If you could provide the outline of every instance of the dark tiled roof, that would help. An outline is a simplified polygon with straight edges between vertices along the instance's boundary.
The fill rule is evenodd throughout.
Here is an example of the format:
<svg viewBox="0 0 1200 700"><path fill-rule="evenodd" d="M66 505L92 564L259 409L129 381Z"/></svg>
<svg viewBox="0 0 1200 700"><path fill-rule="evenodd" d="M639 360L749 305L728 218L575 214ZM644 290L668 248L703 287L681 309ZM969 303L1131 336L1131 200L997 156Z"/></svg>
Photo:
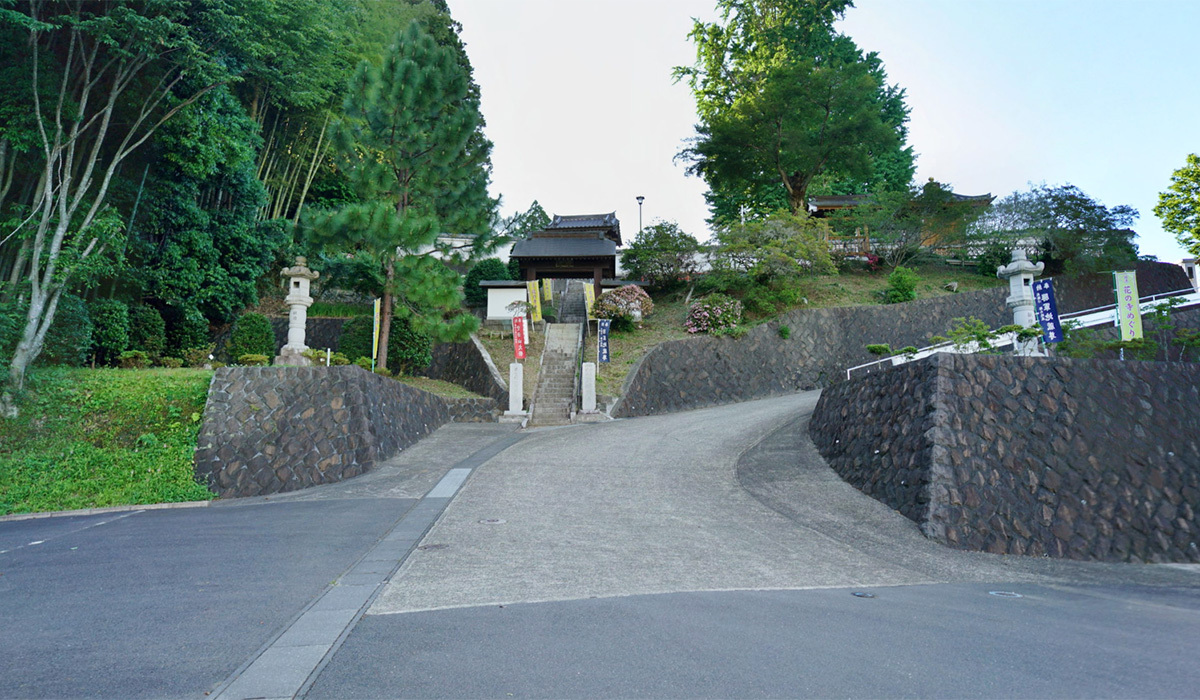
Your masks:
<svg viewBox="0 0 1200 700"><path fill-rule="evenodd" d="M616 242L607 239L597 238L540 237L515 242L513 246L510 256L519 258L542 257L599 257L616 255Z"/></svg>
<svg viewBox="0 0 1200 700"><path fill-rule="evenodd" d="M810 204L818 210L840 209L856 206L865 202L869 199L870 195L835 195L831 196L814 196L809 198ZM963 195L952 192L951 197L954 202L970 202L982 204L990 203L993 199L990 193L982 195Z"/></svg>
<svg viewBox="0 0 1200 700"><path fill-rule="evenodd" d="M614 211L606 214L571 215L563 216L555 215L551 223L547 226L545 230L564 229L596 229L619 228L619 224Z"/></svg>

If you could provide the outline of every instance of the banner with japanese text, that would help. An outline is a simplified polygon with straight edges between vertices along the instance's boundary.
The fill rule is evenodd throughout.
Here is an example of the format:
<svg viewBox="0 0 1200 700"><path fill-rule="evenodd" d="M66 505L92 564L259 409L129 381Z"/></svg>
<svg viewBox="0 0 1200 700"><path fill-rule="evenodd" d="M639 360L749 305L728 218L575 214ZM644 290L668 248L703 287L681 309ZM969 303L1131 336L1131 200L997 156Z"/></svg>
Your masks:
<svg viewBox="0 0 1200 700"><path fill-rule="evenodd" d="M1120 336L1123 341L1143 338L1142 322L1136 278L1136 272L1132 271L1114 272L1114 288L1117 306L1117 319L1120 330Z"/></svg>
<svg viewBox="0 0 1200 700"><path fill-rule="evenodd" d="M609 340L609 332L611 323L611 319L600 319L598 322L597 345L597 358L599 363L607 363L610 361Z"/></svg>
<svg viewBox="0 0 1200 700"><path fill-rule="evenodd" d="M596 320L593 309L595 302L595 290L593 285L589 284L585 284L584 289L586 309L588 320Z"/></svg>
<svg viewBox="0 0 1200 700"><path fill-rule="evenodd" d="M1035 303L1035 310L1037 319L1043 331L1043 341L1048 344L1061 342L1063 338L1063 333L1057 309L1056 300L1051 279L1033 281L1032 287Z"/></svg>
<svg viewBox="0 0 1200 700"><path fill-rule="evenodd" d="M380 329L381 319L381 299L375 299L373 305L374 320L373 327L372 356L372 361L378 358L378 349Z"/></svg>
<svg viewBox="0 0 1200 700"><path fill-rule="evenodd" d="M546 278L541 281L542 291L542 300L545 302L552 302L553 298L552 279Z"/></svg>
<svg viewBox="0 0 1200 700"><path fill-rule="evenodd" d="M537 280L527 282L528 298L530 305L530 318L531 322L538 322L542 320L541 301L539 283Z"/></svg>
<svg viewBox="0 0 1200 700"><path fill-rule="evenodd" d="M522 360L526 358L526 346L525 317L523 316L514 316L512 320L515 359Z"/></svg>

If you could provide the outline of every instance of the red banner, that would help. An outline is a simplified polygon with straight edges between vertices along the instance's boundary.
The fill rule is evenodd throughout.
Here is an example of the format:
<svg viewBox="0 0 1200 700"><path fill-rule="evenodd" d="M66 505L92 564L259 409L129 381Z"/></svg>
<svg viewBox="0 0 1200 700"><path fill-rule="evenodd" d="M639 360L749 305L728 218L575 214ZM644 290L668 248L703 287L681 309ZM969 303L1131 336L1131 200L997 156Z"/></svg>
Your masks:
<svg viewBox="0 0 1200 700"><path fill-rule="evenodd" d="M515 359L522 360L526 358L525 327L525 316L516 316L512 318Z"/></svg>

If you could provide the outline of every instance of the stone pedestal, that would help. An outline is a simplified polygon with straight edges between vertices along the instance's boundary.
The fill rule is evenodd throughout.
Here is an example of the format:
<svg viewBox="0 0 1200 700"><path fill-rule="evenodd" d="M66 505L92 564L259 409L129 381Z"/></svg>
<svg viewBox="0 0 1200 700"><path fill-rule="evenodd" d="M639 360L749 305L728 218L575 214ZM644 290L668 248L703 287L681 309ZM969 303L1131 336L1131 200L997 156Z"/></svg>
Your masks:
<svg viewBox="0 0 1200 700"><path fill-rule="evenodd" d="M523 364L513 361L510 365L509 388L509 404L508 409L500 418L500 422L522 422L529 416L523 409Z"/></svg>
<svg viewBox="0 0 1200 700"><path fill-rule="evenodd" d="M301 354L307 349L305 340L307 309L314 302L309 293L311 282L319 277L319 273L307 268L306 258L297 255L295 266L282 270L281 275L289 280L288 285L289 292L284 302L289 306L288 340L274 360L275 365L309 366L313 363Z"/></svg>
<svg viewBox="0 0 1200 700"><path fill-rule="evenodd" d="M1024 250L1019 248L1013 250L1011 263L997 268L996 277L1009 280L1010 294L1005 303L1013 311L1013 323L1023 328L1038 325L1032 288L1032 281L1044 271L1044 262L1035 264L1029 261ZM1017 355L1038 356L1043 354L1039 349L1038 340L1018 341L1014 343Z"/></svg>
<svg viewBox="0 0 1200 700"><path fill-rule="evenodd" d="M596 390L596 377L597 367L595 363L588 362L582 364L582 384L581 388L582 398L581 411L585 413L593 413L597 411Z"/></svg>

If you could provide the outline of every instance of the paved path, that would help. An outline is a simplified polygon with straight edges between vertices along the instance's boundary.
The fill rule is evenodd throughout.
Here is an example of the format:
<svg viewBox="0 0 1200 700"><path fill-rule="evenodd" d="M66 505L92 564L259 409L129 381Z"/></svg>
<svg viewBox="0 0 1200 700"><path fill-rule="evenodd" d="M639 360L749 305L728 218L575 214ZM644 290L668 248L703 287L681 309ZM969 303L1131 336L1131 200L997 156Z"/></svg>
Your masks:
<svg viewBox="0 0 1200 700"><path fill-rule="evenodd" d="M208 508L0 524L0 697L233 697L287 697L296 689L310 698L375 697L1016 696L1193 696L1200 685L1200 571L1195 567L1104 565L950 551L924 539L910 522L838 480L813 451L805 430L815 392L675 415L513 433L510 426L446 426L375 473L337 486ZM299 659L290 651L318 627L322 638ZM337 621L305 617L326 608Z"/></svg>

